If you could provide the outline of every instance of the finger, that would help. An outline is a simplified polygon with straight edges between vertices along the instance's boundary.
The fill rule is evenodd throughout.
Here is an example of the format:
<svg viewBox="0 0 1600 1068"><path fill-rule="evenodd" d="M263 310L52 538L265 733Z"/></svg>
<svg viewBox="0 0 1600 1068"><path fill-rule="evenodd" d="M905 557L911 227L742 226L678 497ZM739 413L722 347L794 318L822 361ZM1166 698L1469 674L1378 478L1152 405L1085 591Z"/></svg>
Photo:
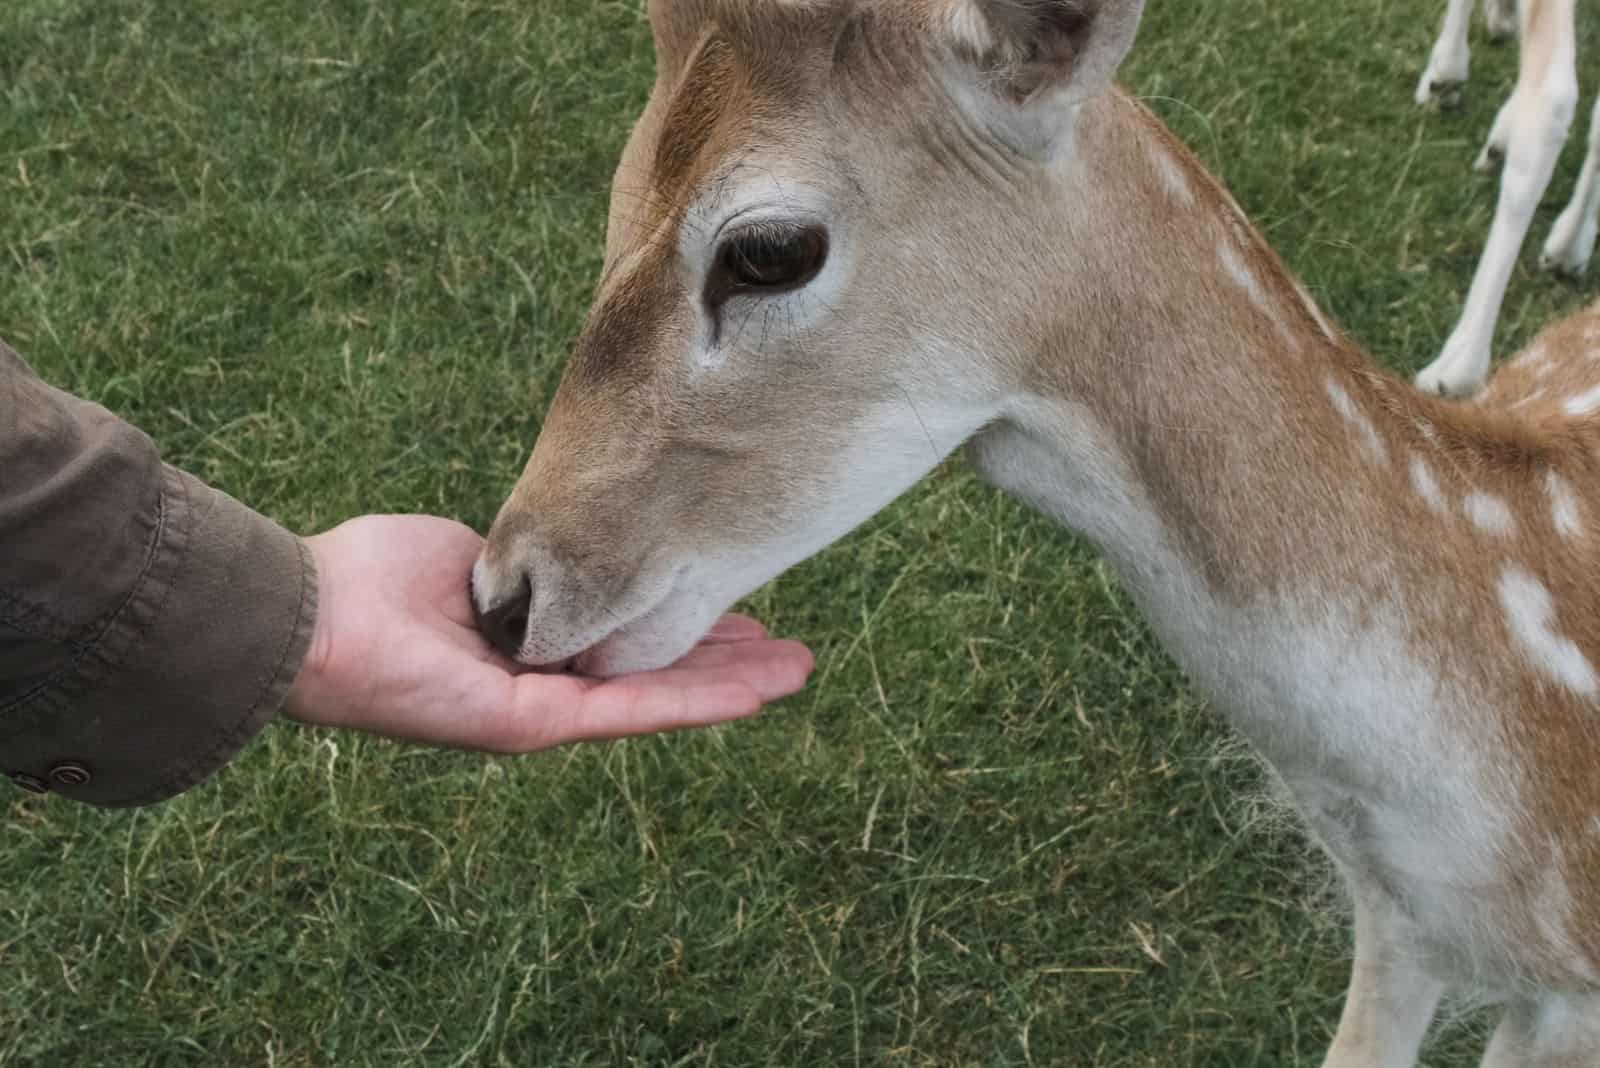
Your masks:
<svg viewBox="0 0 1600 1068"><path fill-rule="evenodd" d="M574 720L585 706L588 694L600 684L580 676L523 674L501 676L502 688L482 704L473 724L464 728L476 737L468 747L504 753L529 753L555 747L574 740ZM487 698L488 690L480 692Z"/></svg>
<svg viewBox="0 0 1600 1068"><path fill-rule="evenodd" d="M814 657L808 648L801 643L790 640L763 639L729 644L710 644L696 647L665 671L681 668L724 672L755 684L770 700L791 693L800 688L814 667ZM764 685L770 681L775 687L769 691ZM772 671L777 671L779 675L768 675Z"/></svg>
<svg viewBox="0 0 1600 1068"><path fill-rule="evenodd" d="M721 617L702 640L702 644L738 642L766 638L768 633L766 627L758 621L741 614L730 613Z"/></svg>
<svg viewBox="0 0 1600 1068"><path fill-rule="evenodd" d="M762 642L723 648L715 663L683 665L613 680L591 688L578 703L553 707L539 700L543 716L549 717L529 740L537 749L572 741L607 739L721 723L755 714L763 704L801 689L815 663L808 649L795 642ZM537 699L537 677L526 676L516 681ZM739 655L726 655L737 647Z"/></svg>
<svg viewBox="0 0 1600 1068"><path fill-rule="evenodd" d="M760 694L743 682L718 673L683 672L671 678L598 687L588 694L580 713L568 719L567 730L574 740L602 740L710 726L750 717L765 704Z"/></svg>
<svg viewBox="0 0 1600 1068"><path fill-rule="evenodd" d="M622 683L659 688L689 682L724 680L738 682L750 687L765 701L775 700L793 693L802 688L814 667L814 657L808 648L797 641L767 640L700 647L671 667L658 671L619 678L606 685Z"/></svg>
<svg viewBox="0 0 1600 1068"><path fill-rule="evenodd" d="M613 739L717 724L753 715L764 704L760 695L746 683L719 673L683 671L667 679L612 682L594 686L577 699L552 699L538 676L523 676L516 681L520 692L515 713L498 748L512 752L529 752L577 742Z"/></svg>
<svg viewBox="0 0 1600 1068"><path fill-rule="evenodd" d="M707 672L707 677L732 676L752 688L764 703L779 700L799 692L805 685L815 667L815 658L808 648L796 641L760 642L762 648L756 653L751 643L740 647L745 652L736 662L712 667L686 669Z"/></svg>

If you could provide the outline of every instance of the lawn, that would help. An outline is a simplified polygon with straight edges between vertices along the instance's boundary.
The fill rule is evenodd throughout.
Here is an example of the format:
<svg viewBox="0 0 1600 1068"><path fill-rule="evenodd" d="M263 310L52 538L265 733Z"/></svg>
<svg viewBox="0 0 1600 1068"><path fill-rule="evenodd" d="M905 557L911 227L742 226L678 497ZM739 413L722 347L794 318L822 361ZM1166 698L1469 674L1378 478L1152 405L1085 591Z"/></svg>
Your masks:
<svg viewBox="0 0 1600 1068"><path fill-rule="evenodd" d="M104 813L16 794L0 811L0 1065L1220 1065L1316 1065L1338 1016L1350 947L1320 867L1260 794L1258 777L1214 712L1186 686L1088 547L984 486L956 459L854 536L752 597L751 610L819 652L810 688L750 724L517 759L487 759L274 725L221 776L168 805ZM303 533L366 511L430 511L486 528L531 446L600 265L609 172L652 77L642 0L280 0L13 0L0 6L0 332L49 379L134 419L179 463ZM1154 2L1125 76L1224 179L1325 306L1390 367L1415 371L1447 335L1487 230L1496 186L1468 168L1515 71L1515 49L1476 42L1474 80L1455 110L1417 110L1410 100L1443 0ZM1574 180L1581 136L1570 146L1512 284L1500 330L1502 353L1588 291L1535 272L1536 249ZM1441 1029L1428 1064L1475 1065L1482 1027L1473 1017Z"/></svg>

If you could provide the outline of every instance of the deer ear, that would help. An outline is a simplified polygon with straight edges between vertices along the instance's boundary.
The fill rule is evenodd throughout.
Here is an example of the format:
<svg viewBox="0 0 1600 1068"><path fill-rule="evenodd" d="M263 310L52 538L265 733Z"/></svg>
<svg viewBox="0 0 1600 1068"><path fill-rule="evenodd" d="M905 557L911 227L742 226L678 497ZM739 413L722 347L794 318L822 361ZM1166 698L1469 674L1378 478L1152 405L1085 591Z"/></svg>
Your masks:
<svg viewBox="0 0 1600 1068"><path fill-rule="evenodd" d="M946 17L956 59L975 76L980 87L1001 106L1031 114L1044 130L1050 126L1052 110L1064 121L1064 113L1105 90L1134 42L1144 4L1143 0L946 0Z"/></svg>

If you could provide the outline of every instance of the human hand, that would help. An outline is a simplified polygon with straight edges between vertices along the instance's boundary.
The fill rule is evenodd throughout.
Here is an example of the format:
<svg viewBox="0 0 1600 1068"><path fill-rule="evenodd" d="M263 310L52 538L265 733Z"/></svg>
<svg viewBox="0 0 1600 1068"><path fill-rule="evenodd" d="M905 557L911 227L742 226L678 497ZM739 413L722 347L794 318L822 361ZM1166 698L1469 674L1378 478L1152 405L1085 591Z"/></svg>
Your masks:
<svg viewBox="0 0 1600 1068"><path fill-rule="evenodd" d="M713 724L754 714L765 703L801 689L814 666L810 652L797 642L770 640L761 624L742 616L725 615L708 637L678 663L658 671L605 680L530 672L497 653L477 632L468 590L469 574L483 541L466 525L428 516L367 516L306 539L319 571L319 608L311 650L288 696L287 714L308 724L354 729L425 743L496 752L527 752L565 744Z"/></svg>

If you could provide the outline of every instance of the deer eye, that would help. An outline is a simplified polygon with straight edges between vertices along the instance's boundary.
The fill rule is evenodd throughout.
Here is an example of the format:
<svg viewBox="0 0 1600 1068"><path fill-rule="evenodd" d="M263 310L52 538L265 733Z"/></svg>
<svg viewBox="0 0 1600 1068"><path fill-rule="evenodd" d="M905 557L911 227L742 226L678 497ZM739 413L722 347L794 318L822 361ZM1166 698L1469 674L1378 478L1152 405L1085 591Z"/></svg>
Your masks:
<svg viewBox="0 0 1600 1068"><path fill-rule="evenodd" d="M717 269L724 277L724 283L730 290L772 294L794 290L814 280L827 259L828 243L826 232L820 228L767 224L758 224L737 232L724 243L718 256Z"/></svg>

